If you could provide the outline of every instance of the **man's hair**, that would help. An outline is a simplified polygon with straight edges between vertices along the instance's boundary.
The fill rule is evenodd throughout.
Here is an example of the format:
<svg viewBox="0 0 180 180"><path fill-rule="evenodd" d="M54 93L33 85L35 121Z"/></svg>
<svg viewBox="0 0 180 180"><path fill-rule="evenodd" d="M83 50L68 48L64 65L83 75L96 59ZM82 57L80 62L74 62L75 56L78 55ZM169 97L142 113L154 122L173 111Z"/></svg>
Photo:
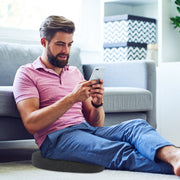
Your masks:
<svg viewBox="0 0 180 180"><path fill-rule="evenodd" d="M49 43L53 37L54 36L56 32L63 32L70 33L74 33L75 29L75 27L74 23L70 20L65 18L66 17L60 16L50 16L45 19L45 20L41 25L39 31L40 31L40 35L41 39L43 36Z"/></svg>

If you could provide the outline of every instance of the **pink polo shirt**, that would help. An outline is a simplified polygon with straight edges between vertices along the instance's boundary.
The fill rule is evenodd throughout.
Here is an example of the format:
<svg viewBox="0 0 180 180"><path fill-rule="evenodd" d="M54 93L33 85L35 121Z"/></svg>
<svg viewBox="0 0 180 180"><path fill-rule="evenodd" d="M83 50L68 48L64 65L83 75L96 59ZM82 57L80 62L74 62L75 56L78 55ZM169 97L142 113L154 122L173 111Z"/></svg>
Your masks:
<svg viewBox="0 0 180 180"><path fill-rule="evenodd" d="M41 59L39 56L33 63L21 66L18 70L16 74L13 86L13 90L16 103L23 100L34 97L39 98L40 104L40 108L45 107L54 103L65 96L73 90L76 84L84 80L84 78L80 71L76 67L67 65L63 70L60 77L56 72L51 69L47 69L41 61ZM82 111L82 103L78 102L73 105L68 111L57 120L49 126L35 133L34 137L38 146L40 147L48 134L61 129L65 128L69 126L74 125L81 123L85 121Z"/></svg>

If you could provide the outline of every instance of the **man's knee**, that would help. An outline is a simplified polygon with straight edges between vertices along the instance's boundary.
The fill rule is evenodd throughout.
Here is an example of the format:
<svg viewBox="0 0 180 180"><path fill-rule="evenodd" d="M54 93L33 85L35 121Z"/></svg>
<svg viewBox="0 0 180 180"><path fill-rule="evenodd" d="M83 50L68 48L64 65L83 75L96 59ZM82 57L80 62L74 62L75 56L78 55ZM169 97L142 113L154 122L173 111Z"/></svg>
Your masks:
<svg viewBox="0 0 180 180"><path fill-rule="evenodd" d="M133 119L126 122L128 123L135 126L149 126L149 123L146 123L148 122L143 119Z"/></svg>

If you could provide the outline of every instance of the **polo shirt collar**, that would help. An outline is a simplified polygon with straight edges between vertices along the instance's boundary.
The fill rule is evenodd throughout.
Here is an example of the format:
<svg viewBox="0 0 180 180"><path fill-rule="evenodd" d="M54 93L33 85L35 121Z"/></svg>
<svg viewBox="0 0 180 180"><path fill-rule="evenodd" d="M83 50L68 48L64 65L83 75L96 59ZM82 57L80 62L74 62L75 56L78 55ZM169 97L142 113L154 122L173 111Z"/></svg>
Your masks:
<svg viewBox="0 0 180 180"><path fill-rule="evenodd" d="M51 72L55 73L55 71L51 69L46 68L46 66L42 63L40 55L33 63L33 67L36 69L43 69L48 72L50 72L53 73ZM67 64L63 69L62 71L66 71L69 70L69 64Z"/></svg>

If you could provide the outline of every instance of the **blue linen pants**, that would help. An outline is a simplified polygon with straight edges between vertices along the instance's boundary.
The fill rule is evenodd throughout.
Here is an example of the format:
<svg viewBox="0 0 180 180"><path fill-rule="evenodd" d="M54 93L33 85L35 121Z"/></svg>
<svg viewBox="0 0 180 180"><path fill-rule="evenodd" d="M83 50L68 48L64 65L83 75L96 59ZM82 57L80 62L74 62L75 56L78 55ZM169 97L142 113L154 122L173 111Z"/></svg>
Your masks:
<svg viewBox="0 0 180 180"><path fill-rule="evenodd" d="M172 144L159 135L156 130L145 121L140 119L136 119L134 120L126 121L121 123L117 125L106 127L92 127L87 123L83 123L65 128L66 129L59 130L48 135L40 148L43 156L48 158L75 161L94 164L100 165L106 168L111 169L127 170L143 172L159 173L168 174L173 174L172 166L155 158L156 152L159 148Z"/></svg>

